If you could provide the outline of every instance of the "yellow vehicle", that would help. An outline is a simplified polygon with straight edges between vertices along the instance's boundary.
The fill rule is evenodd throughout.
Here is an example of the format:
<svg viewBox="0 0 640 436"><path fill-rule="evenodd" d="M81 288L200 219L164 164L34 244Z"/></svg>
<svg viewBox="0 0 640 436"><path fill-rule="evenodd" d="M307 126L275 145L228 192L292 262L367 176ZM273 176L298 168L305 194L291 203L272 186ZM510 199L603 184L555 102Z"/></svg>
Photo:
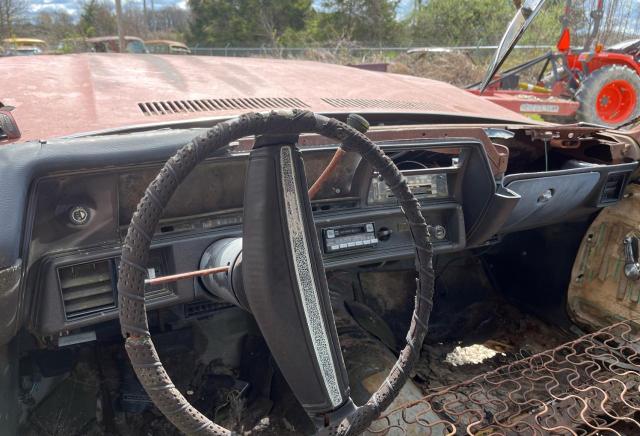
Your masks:
<svg viewBox="0 0 640 436"><path fill-rule="evenodd" d="M47 48L47 43L43 40L31 38L8 38L1 41L4 48L3 53L6 56L16 56L35 55L44 53Z"/></svg>
<svg viewBox="0 0 640 436"><path fill-rule="evenodd" d="M191 54L191 49L183 43L175 41L167 40L151 40L145 41L145 45L146 45L150 53L157 54L173 54L186 55Z"/></svg>

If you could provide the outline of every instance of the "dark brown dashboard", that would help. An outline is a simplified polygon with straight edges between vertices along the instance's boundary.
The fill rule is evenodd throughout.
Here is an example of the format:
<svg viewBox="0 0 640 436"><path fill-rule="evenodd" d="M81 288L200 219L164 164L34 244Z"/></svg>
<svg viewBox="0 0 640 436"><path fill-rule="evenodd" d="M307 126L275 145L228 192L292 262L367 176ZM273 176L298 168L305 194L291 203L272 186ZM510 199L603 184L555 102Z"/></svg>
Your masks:
<svg viewBox="0 0 640 436"><path fill-rule="evenodd" d="M115 285L122 239L139 199L165 159L197 132L189 131L66 140L27 150L40 158L32 158L30 170L21 175L31 189L24 192L24 227L19 255L24 278L12 305L21 309L14 318L16 327L21 323L40 335L55 338L62 332L72 331L117 317ZM491 141L488 130L478 127L435 128L415 127L372 132L373 136L404 173L422 208L431 231L435 253L456 251L499 242L503 234L589 214L618 200L637 163L604 163L515 174L508 174L509 147ZM368 164L350 153L326 182L312 204L318 235L327 269L348 268L413 257L413 247L409 228L394 197ZM155 234L148 269L149 277L197 269L203 253L215 240L242 236L244 185L251 182L247 174L247 140L199 165L174 195ZM148 308L172 306L188 308L193 302L212 299L198 278L147 290ZM317 136L304 136L300 139L309 186L319 177L337 148ZM9 295L3 301L10 304Z"/></svg>
<svg viewBox="0 0 640 436"><path fill-rule="evenodd" d="M159 169L159 163L53 174L39 179L32 194L35 201L34 219L29 254L29 269L38 295L33 301L34 318L32 328L45 335L78 328L116 316L115 286L120 245L138 201ZM409 229L396 201L373 170L356 155L349 155L327 181L312 204L326 265L330 269L411 257L412 245ZM216 240L241 235L244 185L251 182L246 173L248 154L241 152L209 159L192 173L174 195L156 231L153 254L148 267L150 276L196 269L204 250ZM423 210L431 226L437 251L451 251L465 248L465 219L476 219L474 212L464 213L463 197L472 184L477 198L489 199L495 190L495 181L479 140L452 138L444 140L392 141L383 144L387 152L405 172L412 187L423 204ZM170 285L149 293L149 308L191 302L208 294L197 279ZM334 147L304 149L303 153L309 186L317 179L335 152ZM327 235L345 232L350 235L336 238L336 245L327 244ZM366 239L353 233L360 228L369 228Z"/></svg>

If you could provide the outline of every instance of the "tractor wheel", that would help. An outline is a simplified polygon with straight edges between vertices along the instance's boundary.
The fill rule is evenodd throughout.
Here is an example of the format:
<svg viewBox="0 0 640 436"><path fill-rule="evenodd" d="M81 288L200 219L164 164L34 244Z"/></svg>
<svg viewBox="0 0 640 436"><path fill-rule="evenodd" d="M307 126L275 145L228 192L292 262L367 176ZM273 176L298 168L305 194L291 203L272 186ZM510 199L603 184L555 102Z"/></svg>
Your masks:
<svg viewBox="0 0 640 436"><path fill-rule="evenodd" d="M578 90L575 98L580 104L577 114L577 120L585 122L614 127L629 121L640 113L640 76L630 68L618 65L613 65L596 70L583 81Z"/></svg>

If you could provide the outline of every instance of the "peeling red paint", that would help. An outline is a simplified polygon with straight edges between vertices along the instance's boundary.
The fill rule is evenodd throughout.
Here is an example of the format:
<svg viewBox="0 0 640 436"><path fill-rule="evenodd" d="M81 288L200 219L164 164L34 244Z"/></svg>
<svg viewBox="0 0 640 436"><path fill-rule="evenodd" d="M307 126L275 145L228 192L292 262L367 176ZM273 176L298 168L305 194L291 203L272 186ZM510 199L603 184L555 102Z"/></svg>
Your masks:
<svg viewBox="0 0 640 436"><path fill-rule="evenodd" d="M228 116L252 110L227 110L147 116L138 107L138 102L213 98L294 97L304 101L311 110L321 112L358 111L359 106L335 108L321 98L384 100L421 103L432 108L411 109L361 108L360 113L393 112L445 113L522 122L530 120L458 88L441 82L409 76L366 71L348 67L314 62L273 59L85 53L59 56L49 55L0 59L0 67L5 85L0 87L0 101L16 108L12 113L22 132L21 141L49 138L119 127L218 116Z"/></svg>

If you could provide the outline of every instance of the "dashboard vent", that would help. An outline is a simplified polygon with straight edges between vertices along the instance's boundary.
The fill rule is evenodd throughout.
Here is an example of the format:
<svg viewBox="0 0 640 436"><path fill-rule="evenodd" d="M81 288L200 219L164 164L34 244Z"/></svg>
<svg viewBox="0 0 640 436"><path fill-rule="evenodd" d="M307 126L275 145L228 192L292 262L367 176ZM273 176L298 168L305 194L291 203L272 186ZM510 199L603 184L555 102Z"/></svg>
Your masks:
<svg viewBox="0 0 640 436"><path fill-rule="evenodd" d="M429 102L418 102L400 101L377 99L361 99L339 98L322 98L322 101L334 107L341 108L365 108L388 109L393 109L437 111L442 111L445 109L439 105Z"/></svg>
<svg viewBox="0 0 640 436"><path fill-rule="evenodd" d="M301 100L296 98L230 98L226 99L206 99L184 100L156 101L138 103L138 107L145 116L156 116L187 113L220 111L237 110L254 110L282 108L286 109L295 108L308 108L309 106Z"/></svg>
<svg viewBox="0 0 640 436"><path fill-rule="evenodd" d="M114 283L114 264L112 259L107 259L59 268L58 272L66 319L72 319L114 308L116 307L116 293Z"/></svg>
<svg viewBox="0 0 640 436"><path fill-rule="evenodd" d="M66 319L71 320L93 314L114 310L117 306L117 272L120 258L108 258L85 263L71 265L57 268L58 276L63 302ZM166 270L162 250L151 250L148 261L148 270L150 276L152 273L154 277L164 275ZM165 285L148 286L145 290L145 298L147 302L174 296L171 286Z"/></svg>
<svg viewBox="0 0 640 436"><path fill-rule="evenodd" d="M619 172L621 173L613 173L609 174L605 183L603 187L602 192L600 198L600 204L606 204L616 202L622 197L623 191L627 177L627 173Z"/></svg>

